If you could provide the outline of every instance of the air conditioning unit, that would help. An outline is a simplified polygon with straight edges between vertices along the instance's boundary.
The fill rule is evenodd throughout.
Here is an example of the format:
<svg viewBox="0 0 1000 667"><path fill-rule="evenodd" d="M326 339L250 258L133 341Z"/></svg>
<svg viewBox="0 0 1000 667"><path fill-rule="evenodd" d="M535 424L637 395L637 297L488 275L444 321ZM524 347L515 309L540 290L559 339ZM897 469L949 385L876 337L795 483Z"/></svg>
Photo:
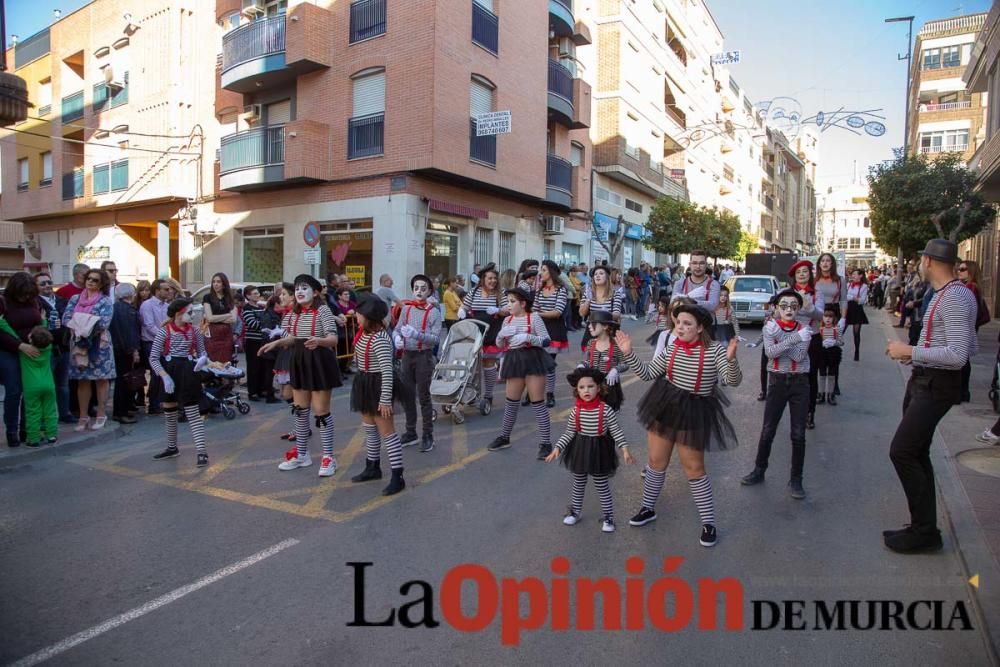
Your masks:
<svg viewBox="0 0 1000 667"><path fill-rule="evenodd" d="M106 82L107 87L112 90L120 90L124 88L125 84L123 80L119 79L111 79Z"/></svg>
<svg viewBox="0 0 1000 667"><path fill-rule="evenodd" d="M263 0L242 0L242 7L241 14L246 17L253 19L265 14L263 3Z"/></svg>
<svg viewBox="0 0 1000 667"><path fill-rule="evenodd" d="M241 115L244 121L251 124L256 122L261 118L262 112L262 104L251 104L245 106Z"/></svg>
<svg viewBox="0 0 1000 667"><path fill-rule="evenodd" d="M561 216L545 216L544 221L544 235L559 235L563 234L565 222L565 218Z"/></svg>

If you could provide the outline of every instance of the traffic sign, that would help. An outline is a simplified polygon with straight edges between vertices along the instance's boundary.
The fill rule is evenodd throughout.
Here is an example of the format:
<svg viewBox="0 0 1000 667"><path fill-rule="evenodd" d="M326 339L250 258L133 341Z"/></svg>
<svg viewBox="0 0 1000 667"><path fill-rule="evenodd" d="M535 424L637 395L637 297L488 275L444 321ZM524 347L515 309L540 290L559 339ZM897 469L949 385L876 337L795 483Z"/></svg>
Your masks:
<svg viewBox="0 0 1000 667"><path fill-rule="evenodd" d="M321 265L321 250L318 248L310 248L304 250L304 264L309 265Z"/></svg>
<svg viewBox="0 0 1000 667"><path fill-rule="evenodd" d="M319 226L316 222L310 220L306 225L303 231L303 237L305 244L311 248L315 247L319 244L321 237Z"/></svg>

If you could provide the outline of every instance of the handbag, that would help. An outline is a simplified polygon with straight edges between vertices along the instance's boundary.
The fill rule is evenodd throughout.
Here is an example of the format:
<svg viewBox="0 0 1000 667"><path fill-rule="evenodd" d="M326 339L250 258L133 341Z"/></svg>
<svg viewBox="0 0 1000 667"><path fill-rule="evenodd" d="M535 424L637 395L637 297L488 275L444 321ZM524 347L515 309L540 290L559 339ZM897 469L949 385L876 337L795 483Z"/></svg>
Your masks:
<svg viewBox="0 0 1000 667"><path fill-rule="evenodd" d="M143 389L147 383L145 371L141 368L134 368L124 373L122 377L128 390L132 392L137 392Z"/></svg>

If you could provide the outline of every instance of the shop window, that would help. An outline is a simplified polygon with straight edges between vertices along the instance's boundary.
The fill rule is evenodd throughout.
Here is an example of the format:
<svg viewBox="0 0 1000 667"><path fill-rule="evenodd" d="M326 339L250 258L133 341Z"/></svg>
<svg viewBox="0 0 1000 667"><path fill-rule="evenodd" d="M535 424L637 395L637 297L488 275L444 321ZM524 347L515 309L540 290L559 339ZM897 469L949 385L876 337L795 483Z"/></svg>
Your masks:
<svg viewBox="0 0 1000 667"><path fill-rule="evenodd" d="M283 276L283 228L274 228L242 230L243 252L243 281L253 284L274 283L281 281Z"/></svg>
<svg viewBox="0 0 1000 667"><path fill-rule="evenodd" d="M458 238L459 227L440 223L429 222L425 236L424 255L424 263L425 273L432 278L440 277L445 278L457 274Z"/></svg>
<svg viewBox="0 0 1000 667"><path fill-rule="evenodd" d="M371 221L320 223L322 236L321 245L323 252L321 267L321 276L328 277L330 273L345 274L353 281L357 289L369 289L373 286L372 263L373 246Z"/></svg>

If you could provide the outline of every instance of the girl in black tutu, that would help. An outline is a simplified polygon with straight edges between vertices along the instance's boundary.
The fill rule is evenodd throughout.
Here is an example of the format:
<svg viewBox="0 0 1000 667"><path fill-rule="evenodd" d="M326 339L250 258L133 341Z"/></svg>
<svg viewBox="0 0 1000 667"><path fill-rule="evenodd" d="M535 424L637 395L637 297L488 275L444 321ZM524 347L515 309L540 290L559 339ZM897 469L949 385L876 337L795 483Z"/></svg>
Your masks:
<svg viewBox="0 0 1000 667"><path fill-rule="evenodd" d="M729 288L724 285L720 287L719 306L715 311L714 340L724 345L728 345L730 340L739 338L740 334L739 323L735 316L729 300L730 293Z"/></svg>
<svg viewBox="0 0 1000 667"><path fill-rule="evenodd" d="M671 300L669 295L661 295L658 299L655 320L655 330L645 341L650 345L656 345L661 333L672 328L672 321L670 315L670 310Z"/></svg>
<svg viewBox="0 0 1000 667"><path fill-rule="evenodd" d="M543 260L539 274L540 278L540 288L533 294L534 298L533 309L540 315L546 328L550 342L547 351L554 361L559 352L568 348L568 336L565 324L564 313L568 299L567 289L558 281L561 271L556 263L550 260ZM549 409L555 406L555 364L546 377L546 405Z"/></svg>
<svg viewBox="0 0 1000 667"><path fill-rule="evenodd" d="M313 465L307 446L311 435L309 420L311 410L321 437L323 453L319 470L319 477L330 477L336 472L337 462L333 454L334 429L333 418L330 413L332 388L342 386L335 350L337 345L337 324L332 312L322 299L320 282L308 274L301 274L293 280L295 305L282 319L282 337L260 347L258 354L264 355L278 348L291 348L289 359L289 383L292 389L295 426L295 448L286 453L286 460L279 464L279 470L288 471Z"/></svg>
<svg viewBox="0 0 1000 667"><path fill-rule="evenodd" d="M622 449L626 464L634 464L634 459L629 451L623 430L618 421L616 412L602 400L605 376L599 369L580 367L567 377L576 394L576 404L570 413L565 431L545 460L551 462L562 455L562 463L573 473L573 488L570 506L563 520L564 525L575 525L580 519L588 474L592 477L599 494L603 515L602 532L611 532L615 530L612 495L609 482L618 465L617 449Z"/></svg>
<svg viewBox="0 0 1000 667"><path fill-rule="evenodd" d="M848 284L846 295L847 303L846 324L852 326L853 330L854 350L854 361L859 361L861 334L861 327L869 323L864 307L868 300L868 287L864 272L860 269L855 269L851 275L851 280Z"/></svg>
<svg viewBox="0 0 1000 667"><path fill-rule="evenodd" d="M720 379L730 386L737 386L743 378L736 356L738 342L734 339L725 347L711 340L708 333L713 321L712 314L700 306L684 305L674 310L676 339L648 365L639 360L632 349L630 337L619 331L616 339L633 371L646 381L655 379L655 383L640 401L638 412L639 421L646 427L649 459L644 478L642 508L630 521L631 526L643 526L656 519L655 504L662 489L668 464L675 444L703 525L700 544L709 548L716 543L713 491L704 464L704 450L734 446L737 442L736 434L723 409L728 403L716 387Z"/></svg>
<svg viewBox="0 0 1000 667"><path fill-rule="evenodd" d="M548 334L541 317L532 311L532 296L521 287L507 291L510 313L497 335L497 345L506 348L500 376L506 381L505 388L506 397L502 433L487 447L491 451L497 451L511 447L510 436L516 422L520 399L526 387L538 422L539 440L538 460L544 460L552 450L550 436L550 416L544 400L546 375L555 367L555 363L545 350L549 343Z"/></svg>
<svg viewBox="0 0 1000 667"><path fill-rule="evenodd" d="M490 263L480 271L478 284L463 298L463 305L458 312L458 319L472 317L487 324L488 328L484 338L481 354L483 381L483 400L491 405L498 374L497 363L501 351L496 342L497 333L502 326L503 318L509 313L507 297L499 285L499 274L495 265Z"/></svg>
<svg viewBox="0 0 1000 667"><path fill-rule="evenodd" d="M620 327L609 312L597 311L590 315L588 330L592 337L584 354L583 360L579 367L593 368L601 371L605 376L606 389L602 399L618 413L624 400L620 377L629 368L621 350L614 342L614 335Z"/></svg>
<svg viewBox="0 0 1000 667"><path fill-rule="evenodd" d="M827 403L832 406L837 406L836 396L833 388L839 373L839 368L842 357L843 335L844 331L842 319L838 324L836 311L828 305L824 314L823 321L817 332L822 347L820 356L818 404ZM834 383L829 382L833 377Z"/></svg>
<svg viewBox="0 0 1000 667"><path fill-rule="evenodd" d="M387 304L379 297L369 295L360 299L355 312L358 325L358 334L354 342L355 360L358 372L352 383L351 396L351 411L361 412L366 439L366 464L364 470L352 478L352 483L381 479L380 457L381 445L386 447L392 474L391 481L382 491L382 495L392 495L404 490L402 446L394 425L392 405L395 399L402 401L403 382L394 382L394 346L383 324L388 312Z"/></svg>

